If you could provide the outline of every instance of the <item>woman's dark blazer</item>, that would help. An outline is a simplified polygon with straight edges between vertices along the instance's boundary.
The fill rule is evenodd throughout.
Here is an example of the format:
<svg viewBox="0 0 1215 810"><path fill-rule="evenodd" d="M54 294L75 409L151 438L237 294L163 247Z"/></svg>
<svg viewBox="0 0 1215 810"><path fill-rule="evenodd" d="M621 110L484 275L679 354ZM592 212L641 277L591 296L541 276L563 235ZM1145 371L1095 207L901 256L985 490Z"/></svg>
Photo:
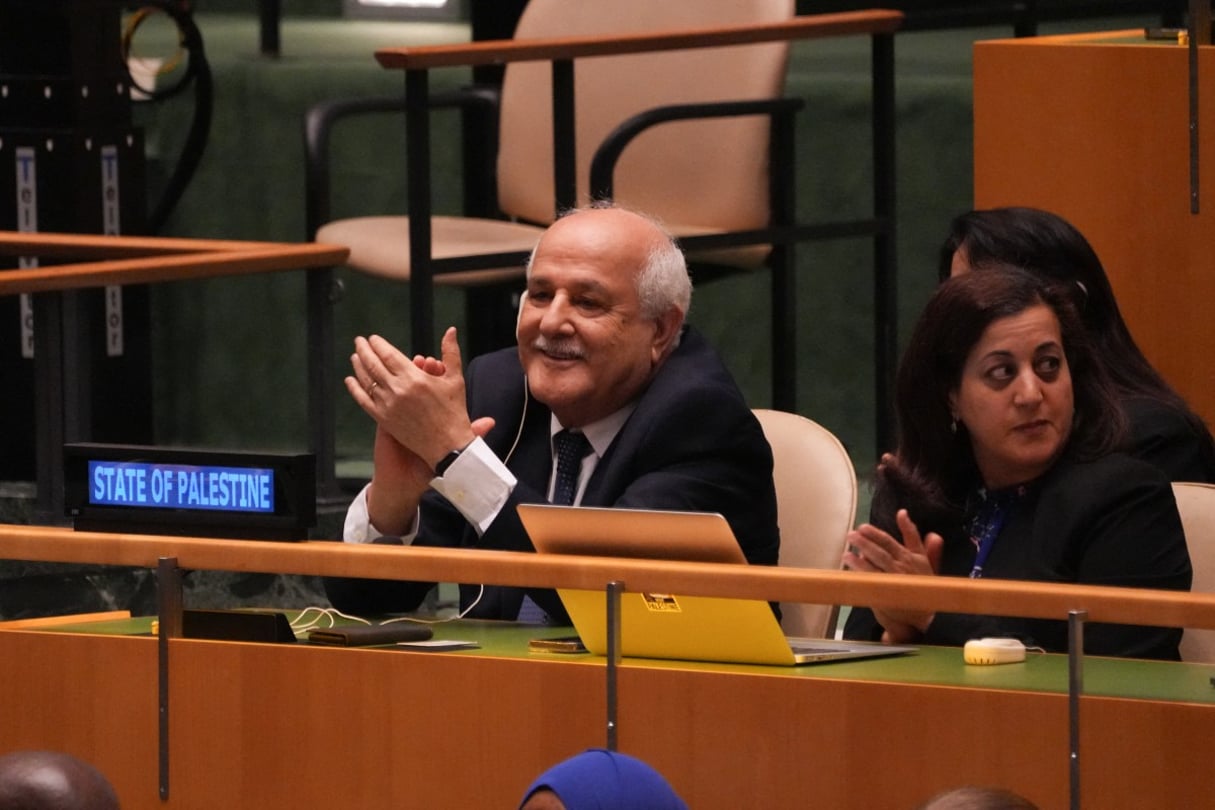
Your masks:
<svg viewBox="0 0 1215 810"><path fill-rule="evenodd" d="M1155 467L1123 454L1112 454L1091 462L1061 461L1041 479L1027 486L1026 493L1007 519L984 566L984 578L1189 590L1192 574L1185 539L1170 482ZM1053 652L1067 651L1066 616L1059 621L949 613L938 613L923 639L923 644L962 645L969 639L990 636L1011 636ZM1177 660L1182 629L1091 623L1084 628L1085 652L1092 654ZM961 526L920 526L921 530L939 531L946 539L940 575L968 576L974 563L975 547ZM880 638L881 629L867 608L853 609L844 632L848 638Z"/></svg>

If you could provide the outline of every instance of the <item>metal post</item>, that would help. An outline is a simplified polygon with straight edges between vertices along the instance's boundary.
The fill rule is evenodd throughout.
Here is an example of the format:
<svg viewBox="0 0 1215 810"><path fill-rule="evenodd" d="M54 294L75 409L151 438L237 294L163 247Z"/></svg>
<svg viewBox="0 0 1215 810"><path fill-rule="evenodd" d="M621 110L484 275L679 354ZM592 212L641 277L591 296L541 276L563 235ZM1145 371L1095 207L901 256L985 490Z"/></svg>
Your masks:
<svg viewBox="0 0 1215 810"><path fill-rule="evenodd" d="M876 455L893 449L893 422L891 406L898 351L898 295L896 225L896 159L895 136L896 118L894 68L894 36L885 34L872 36L872 56L873 110L872 117L874 209L878 225L874 245L874 351L875 365Z"/></svg>
<svg viewBox="0 0 1215 810"><path fill-rule="evenodd" d="M281 37L280 33L281 15L281 0L259 0L259 48L261 56L274 57L280 56L281 50Z"/></svg>
<svg viewBox="0 0 1215 810"><path fill-rule="evenodd" d="M606 697L607 709L607 735L606 748L610 751L617 751L618 713L617 671L620 659L621 613L621 599L624 589L624 583L617 581L609 582L606 589L607 633Z"/></svg>
<svg viewBox="0 0 1215 810"><path fill-rule="evenodd" d="M336 406L333 388L335 384L334 309L341 294L341 284L335 277L333 267L308 270L306 292L308 317L306 331L309 362L307 370L308 410L311 439L310 448L316 459L317 501L324 503L336 503L342 499L336 473Z"/></svg>
<svg viewBox="0 0 1215 810"><path fill-rule="evenodd" d="M159 759L159 794L162 801L168 800L169 794L169 641L182 635L182 576L176 558L163 558L158 559L157 572L158 606L158 661L159 707L158 747Z"/></svg>
<svg viewBox="0 0 1215 810"><path fill-rule="evenodd" d="M50 292L33 295L35 400L37 405L35 447L36 483L36 508L39 521L55 524L63 520L64 510L63 469L63 446L65 439L65 424L68 418L64 387L66 354L64 326L65 297L71 293Z"/></svg>
<svg viewBox="0 0 1215 810"><path fill-rule="evenodd" d="M432 261L430 146L428 70L410 69L405 71L406 154L407 197L409 221L411 279L409 284L412 345L409 354L435 355L434 316L433 307L434 291Z"/></svg>
<svg viewBox="0 0 1215 810"><path fill-rule="evenodd" d="M1069 612L1068 627L1068 673L1070 768L1070 809L1077 810L1081 807L1080 772L1080 725L1079 721L1080 697L1083 690L1083 649L1084 623L1088 615L1086 610L1073 610Z"/></svg>
<svg viewBox="0 0 1215 810"><path fill-rule="evenodd" d="M772 278L770 293L770 310L772 314L772 402L775 409L796 413L797 370L796 352L797 330L796 259L794 240L782 240L773 245L768 262ZM796 171L795 111L789 110L773 115L770 122L770 140L773 165L785 168L770 173L770 207L773 225L783 229L796 225L796 191L794 179Z"/></svg>
<svg viewBox="0 0 1215 810"><path fill-rule="evenodd" d="M553 133L555 216L577 204L576 182L576 129L574 63L568 59L554 59L551 64Z"/></svg>
<svg viewBox="0 0 1215 810"><path fill-rule="evenodd" d="M1210 0L1189 0L1188 49L1189 134L1190 204L1191 215L1200 214L1199 179L1199 154L1200 150L1199 127L1199 88L1198 45L1211 45L1211 19Z"/></svg>

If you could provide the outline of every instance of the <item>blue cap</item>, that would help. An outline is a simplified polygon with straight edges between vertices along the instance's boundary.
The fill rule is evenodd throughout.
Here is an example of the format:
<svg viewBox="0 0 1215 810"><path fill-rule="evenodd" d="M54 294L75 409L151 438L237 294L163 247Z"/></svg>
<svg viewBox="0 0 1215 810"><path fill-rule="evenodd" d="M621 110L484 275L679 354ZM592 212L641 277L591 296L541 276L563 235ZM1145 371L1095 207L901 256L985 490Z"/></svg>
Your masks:
<svg viewBox="0 0 1215 810"><path fill-rule="evenodd" d="M639 759L623 754L602 749L590 749L554 766L539 776L528 789L520 805L539 790L547 788L556 794L568 810L687 810L687 805L674 791L661 774Z"/></svg>

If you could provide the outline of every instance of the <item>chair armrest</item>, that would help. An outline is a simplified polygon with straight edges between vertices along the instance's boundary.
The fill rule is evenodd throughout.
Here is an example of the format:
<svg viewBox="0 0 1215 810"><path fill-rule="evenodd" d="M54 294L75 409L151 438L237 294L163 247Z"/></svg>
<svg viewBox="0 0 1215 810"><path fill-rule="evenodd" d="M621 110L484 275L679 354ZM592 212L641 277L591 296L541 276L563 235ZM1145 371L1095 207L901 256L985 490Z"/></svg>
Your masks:
<svg viewBox="0 0 1215 810"><path fill-rule="evenodd" d="M376 59L384 68L409 70L456 66L473 66L521 61L568 60L585 57L749 44L840 36L891 34L901 26L904 16L901 11L874 9L861 11L801 16L782 22L628 34L512 40L493 40L433 46L387 48L376 51Z"/></svg>
<svg viewBox="0 0 1215 810"><path fill-rule="evenodd" d="M331 182L329 162L329 149L333 127L340 121L354 117L377 114L396 113L404 115L404 101L401 95L332 99L319 102L307 108L304 119L306 235L308 240L314 239L317 230L330 219L330 198ZM472 86L431 95L430 109L459 109L464 116L476 113L492 117L496 125L485 128L495 140L488 154L496 154L496 126L500 94L497 88L482 86ZM477 167L478 173L491 172L493 167Z"/></svg>
<svg viewBox="0 0 1215 810"><path fill-rule="evenodd" d="M639 134L656 125L681 120L764 115L774 119L783 118L790 120L804 105L804 100L793 98L768 99L714 102L663 106L649 109L628 118L607 135L596 150L590 165L590 190L592 199L607 200L612 198L614 191L614 169L623 151Z"/></svg>

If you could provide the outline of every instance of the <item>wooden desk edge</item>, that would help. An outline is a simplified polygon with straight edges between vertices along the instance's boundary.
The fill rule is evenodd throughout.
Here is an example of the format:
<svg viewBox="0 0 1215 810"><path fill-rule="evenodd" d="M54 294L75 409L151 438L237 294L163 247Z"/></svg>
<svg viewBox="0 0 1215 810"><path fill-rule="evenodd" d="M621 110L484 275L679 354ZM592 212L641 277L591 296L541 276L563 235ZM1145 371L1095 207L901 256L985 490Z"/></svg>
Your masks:
<svg viewBox="0 0 1215 810"><path fill-rule="evenodd" d="M707 47L716 47L790 40L866 34L871 35L894 33L901 25L905 15L900 11L880 9L809 15L774 23L627 34L518 40L495 40L432 46L387 48L376 51L375 57L382 67L393 69L426 69L439 67L468 66L524 61L563 59Z"/></svg>
<svg viewBox="0 0 1215 810"><path fill-rule="evenodd" d="M1156 47L1167 47L1171 44L1169 40L1153 41L1144 39L1144 28L1133 28L1090 32L1043 35L1028 37L1005 37L988 40L981 40L974 43L974 47L1002 46L1013 45L1033 47L1066 45L1072 44L1080 46L1105 45L1123 47L1137 47L1141 45ZM1116 41L1137 37L1142 41L1132 43Z"/></svg>
<svg viewBox="0 0 1215 810"><path fill-rule="evenodd" d="M0 295L70 290L116 285L201 279L224 276L283 271L337 265L344 261L350 252L345 247L316 243L290 244L260 243L222 243L213 251L203 242L193 251L179 246L164 254L152 253L150 246L136 246L134 257L0 271ZM107 246L110 251L122 250L116 246ZM38 250L36 246L21 249Z"/></svg>
<svg viewBox="0 0 1215 810"><path fill-rule="evenodd" d="M66 623L79 624L127 619L131 618L130 610L116 610L99 612L72 614L68 616L47 616L24 619L5 620L1 623L4 630L15 629L35 629L60 626Z"/></svg>
<svg viewBox="0 0 1215 810"><path fill-rule="evenodd" d="M154 254L235 250L240 251L265 249L282 246L289 243L201 238L144 236L36 231L0 231L0 255L21 255L28 252L36 252L42 255L88 258L95 257L131 257Z"/></svg>
<svg viewBox="0 0 1215 810"><path fill-rule="evenodd" d="M1065 620L1070 610L1087 610L1091 621L1215 629L1215 594L1098 586L921 576L893 576L845 571L534 554L521 552L347 544L327 541L283 542L80 532L68 528L0 524L0 558L51 562L119 565L154 568L160 558L176 558L181 569L190 569L455 582L481 582L513 586L563 587L602 590L609 581L623 581L629 590L810 603L885 605L937 610Z"/></svg>

